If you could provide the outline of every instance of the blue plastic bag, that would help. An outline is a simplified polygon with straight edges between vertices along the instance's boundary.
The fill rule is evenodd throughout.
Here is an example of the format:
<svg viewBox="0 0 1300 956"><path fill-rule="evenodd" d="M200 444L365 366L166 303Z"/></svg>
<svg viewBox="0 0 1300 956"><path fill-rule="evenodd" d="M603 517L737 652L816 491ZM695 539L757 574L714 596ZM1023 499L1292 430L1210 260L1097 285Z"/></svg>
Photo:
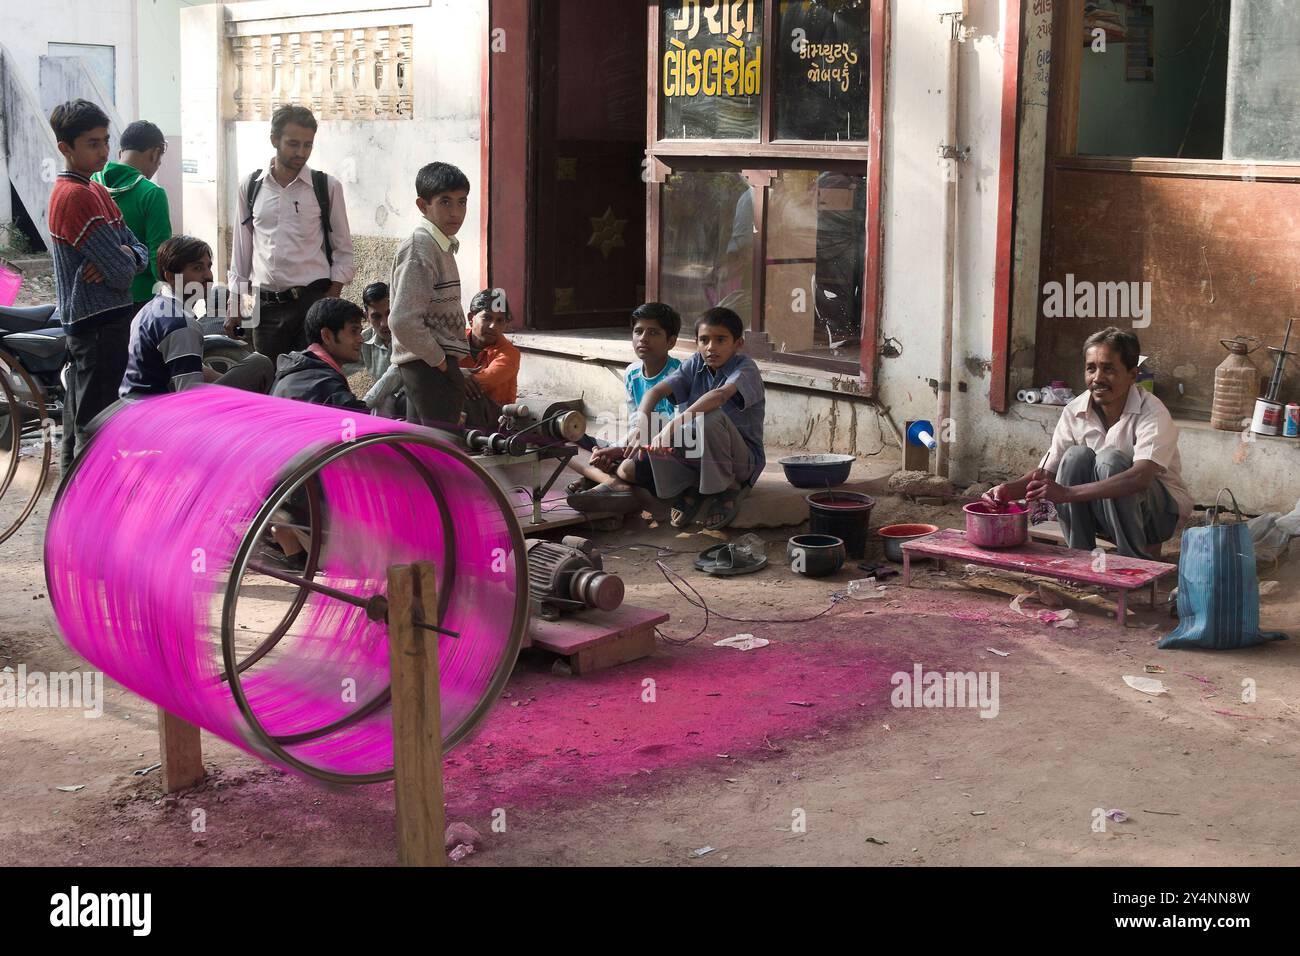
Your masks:
<svg viewBox="0 0 1300 956"><path fill-rule="evenodd" d="M1178 606L1179 624L1175 630L1157 643L1160 649L1196 647L1208 649L1230 649L1246 647L1267 641L1286 638L1285 634L1259 631L1259 593L1253 542L1233 496L1233 506L1239 521L1231 524L1219 524L1217 506L1208 526L1186 529L1182 536L1179 572Z"/></svg>

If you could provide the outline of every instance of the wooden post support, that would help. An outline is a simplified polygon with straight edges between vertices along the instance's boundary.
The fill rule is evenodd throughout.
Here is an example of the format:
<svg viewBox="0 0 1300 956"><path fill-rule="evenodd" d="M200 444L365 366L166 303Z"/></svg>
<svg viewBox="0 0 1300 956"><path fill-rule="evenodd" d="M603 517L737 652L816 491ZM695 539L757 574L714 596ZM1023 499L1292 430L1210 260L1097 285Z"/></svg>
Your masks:
<svg viewBox="0 0 1300 956"><path fill-rule="evenodd" d="M158 715L159 748L164 792L171 793L194 786L204 778L200 731L198 727L159 707L157 711Z"/></svg>
<svg viewBox="0 0 1300 956"><path fill-rule="evenodd" d="M437 633L414 626L417 621L437 624L437 584L434 566L428 561L388 568L388 631L390 650L393 748L399 866L446 866L445 813L442 777L442 744Z"/></svg>

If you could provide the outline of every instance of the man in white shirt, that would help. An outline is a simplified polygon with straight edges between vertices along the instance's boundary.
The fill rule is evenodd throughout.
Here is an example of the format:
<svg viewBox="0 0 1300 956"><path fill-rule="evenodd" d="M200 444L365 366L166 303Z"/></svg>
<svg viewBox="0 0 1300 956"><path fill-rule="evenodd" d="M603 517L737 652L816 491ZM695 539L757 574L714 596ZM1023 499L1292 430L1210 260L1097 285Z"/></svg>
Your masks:
<svg viewBox="0 0 1300 956"><path fill-rule="evenodd" d="M324 297L339 297L342 287L353 279L356 270L342 187L338 180L307 166L318 124L308 108L288 104L274 111L271 126L271 141L277 152L268 167L240 181L228 281L233 291L257 296L259 321L251 325L255 349L275 362L281 354L305 348L304 321L310 305ZM237 316L225 324L232 335L239 323Z"/></svg>
<svg viewBox="0 0 1300 956"><path fill-rule="evenodd" d="M1053 501L1070 548L1092 551L1098 535L1114 542L1120 554L1137 558L1151 557L1193 508L1193 499L1182 479L1177 427L1162 401L1136 385L1140 352L1138 337L1131 332L1112 327L1093 334L1085 343L1085 392L1064 407L1043 467L993 489L985 496L1002 503L1023 498Z"/></svg>

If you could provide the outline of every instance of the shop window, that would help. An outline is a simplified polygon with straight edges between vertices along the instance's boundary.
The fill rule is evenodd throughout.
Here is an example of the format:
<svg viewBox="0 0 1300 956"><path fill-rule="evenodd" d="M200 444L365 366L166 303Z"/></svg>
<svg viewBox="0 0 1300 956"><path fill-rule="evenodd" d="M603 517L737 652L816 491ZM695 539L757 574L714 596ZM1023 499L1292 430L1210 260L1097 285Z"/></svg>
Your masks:
<svg viewBox="0 0 1300 956"><path fill-rule="evenodd" d="M887 0L665 0L651 5L651 119L647 155L652 246L647 282L650 293L675 306L688 322L713 305L732 307L752 333L752 353L760 358L862 374L865 390L873 388L879 305L879 211L881 143L868 134L881 121Z"/></svg>
<svg viewBox="0 0 1300 956"><path fill-rule="evenodd" d="M660 136L664 139L758 139L760 134L760 110L762 87L762 0L689 0L680 4L661 6L660 67Z"/></svg>
<svg viewBox="0 0 1300 956"><path fill-rule="evenodd" d="M1076 154L1080 155L1269 162L1300 162L1294 129L1300 118L1300 97L1294 81L1295 48L1300 41L1300 10L1293 0L1127 0L1090 0L1083 11L1069 11L1082 19Z"/></svg>
<svg viewBox="0 0 1300 956"><path fill-rule="evenodd" d="M765 307L763 328L776 351L831 358L856 357L861 347L862 289L866 231L866 176L808 170L783 170L770 186L765 267Z"/></svg>
<svg viewBox="0 0 1300 956"><path fill-rule="evenodd" d="M660 298L678 310L688 322L712 306L726 306L736 312L748 328L752 320L754 243L755 237L753 191L744 177L738 171L686 171L669 176L662 191L660 250Z"/></svg>
<svg viewBox="0 0 1300 956"><path fill-rule="evenodd" d="M1222 159L1227 80L1230 0L1148 0L1142 4L1105 0L1100 5L1092 4L1084 15L1084 40L1087 46L1081 59L1078 152L1085 155Z"/></svg>
<svg viewBox="0 0 1300 956"><path fill-rule="evenodd" d="M816 4L798 0L782 0L779 6L778 39L775 43L776 71L776 113L775 136L776 140L811 140L831 142L864 142L867 138L869 110L869 4L864 0L825 0Z"/></svg>

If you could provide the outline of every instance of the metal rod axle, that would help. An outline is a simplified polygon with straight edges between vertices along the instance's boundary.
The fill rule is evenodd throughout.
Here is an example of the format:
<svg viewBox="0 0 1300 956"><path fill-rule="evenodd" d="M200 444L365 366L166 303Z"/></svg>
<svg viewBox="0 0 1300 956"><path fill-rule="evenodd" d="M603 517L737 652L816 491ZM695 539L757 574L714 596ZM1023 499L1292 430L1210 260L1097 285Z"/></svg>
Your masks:
<svg viewBox="0 0 1300 956"><path fill-rule="evenodd" d="M365 598L256 563L251 562L247 565L249 570L289 584L310 590L363 609L371 620L387 622L388 604L387 598L379 594ZM454 638L459 638L459 632L422 622L416 622L417 627Z"/></svg>

